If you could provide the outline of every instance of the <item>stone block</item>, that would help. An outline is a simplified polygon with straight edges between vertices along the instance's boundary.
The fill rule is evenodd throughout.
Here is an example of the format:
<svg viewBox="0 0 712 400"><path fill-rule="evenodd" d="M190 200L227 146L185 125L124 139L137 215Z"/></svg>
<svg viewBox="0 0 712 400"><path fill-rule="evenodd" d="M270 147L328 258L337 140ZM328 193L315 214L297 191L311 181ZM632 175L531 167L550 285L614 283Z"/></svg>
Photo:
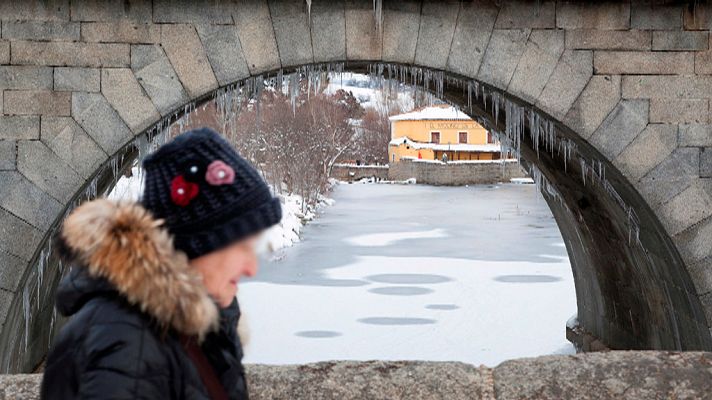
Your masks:
<svg viewBox="0 0 712 400"><path fill-rule="evenodd" d="M61 202L64 203L69 201L75 192L84 181L74 170L74 169L60 158L44 143L40 141L23 141L18 142L17 168L19 172L45 192Z"/></svg>
<svg viewBox="0 0 712 400"><path fill-rule="evenodd" d="M16 142L11 140L0 140L0 170L16 170Z"/></svg>
<svg viewBox="0 0 712 400"><path fill-rule="evenodd" d="M621 51L595 51L594 56L594 68L597 74L690 74L694 73L694 53L688 52L643 52Z"/></svg>
<svg viewBox="0 0 712 400"><path fill-rule="evenodd" d="M649 102L645 100L621 100L590 138L589 142L595 146L600 152L610 160L615 159L643 130L648 124L649 118Z"/></svg>
<svg viewBox="0 0 712 400"><path fill-rule="evenodd" d="M712 76L700 75L674 76L658 76L631 75L627 76L623 76L622 85L622 97L629 98L708 98L710 93L712 93Z"/></svg>
<svg viewBox="0 0 712 400"><path fill-rule="evenodd" d="M447 67L450 71L470 77L476 77L486 50L498 13L498 8L490 2L486 1L462 2L457 25L454 33Z"/></svg>
<svg viewBox="0 0 712 400"><path fill-rule="evenodd" d="M161 23L197 23L230 24L233 22L231 12L233 7L232 2L208 0L174 1L175 0L154 0L153 15L154 22Z"/></svg>
<svg viewBox="0 0 712 400"><path fill-rule="evenodd" d="M712 179L698 179L696 182L669 201L669 202L661 207L658 214L669 235L673 236L698 223L703 220L712 216Z"/></svg>
<svg viewBox="0 0 712 400"><path fill-rule="evenodd" d="M2 22L2 36L4 39L23 40L45 40L68 41L78 41L80 37L80 24L75 22L41 21L6 21Z"/></svg>
<svg viewBox="0 0 712 400"><path fill-rule="evenodd" d="M2 20L25 20L48 21L65 21L69 20L70 13L69 0L60 0L52 1L38 0L16 1L6 0L0 2L0 16L2 16Z"/></svg>
<svg viewBox="0 0 712 400"><path fill-rule="evenodd" d="M213 70L220 85L224 86L250 76L250 72L241 47L236 28L228 25L212 25L202 24L196 26L200 38L205 47L207 55Z"/></svg>
<svg viewBox="0 0 712 400"><path fill-rule="evenodd" d="M561 30L532 30L524 52L515 70L508 87L508 92L517 96L530 103L534 103L540 94L554 70L564 49L564 32Z"/></svg>
<svg viewBox="0 0 712 400"><path fill-rule="evenodd" d="M8 41L0 40L0 64L9 64L10 62L10 42Z"/></svg>
<svg viewBox="0 0 712 400"><path fill-rule="evenodd" d="M655 124L650 124L613 160L613 164L631 181L636 181L641 178L670 155L677 146L677 125Z"/></svg>
<svg viewBox="0 0 712 400"><path fill-rule="evenodd" d="M665 123L705 123L709 122L709 99L680 99L658 98L652 98L650 104L650 121L654 123L658 122Z"/></svg>
<svg viewBox="0 0 712 400"><path fill-rule="evenodd" d="M82 23L81 30L81 37L82 41L89 42L114 43L151 44L160 42L161 28L159 24L141 23L134 22L127 20L112 22L92 22Z"/></svg>
<svg viewBox="0 0 712 400"><path fill-rule="evenodd" d="M709 294L712 290L712 257L705 260L694 262L685 261L687 265L687 270L698 294ZM687 248L690 243L687 239L678 239L689 231L697 232L698 225L679 235L674 238L675 243L683 258L683 260L687 260L685 254L688 250ZM700 233L710 235L712 233L709 229L709 224L705 225L703 222L701 225L706 228L704 232ZM701 245L705 246L706 243L700 243L698 242L691 246ZM712 243L712 242L707 241L707 243Z"/></svg>
<svg viewBox="0 0 712 400"><path fill-rule="evenodd" d="M188 97L170 62L164 53L163 49L157 45L132 45L132 69L138 81L144 89L161 115L165 116L171 113L176 109L189 101Z"/></svg>
<svg viewBox="0 0 712 400"><path fill-rule="evenodd" d="M171 62L189 97L193 99L217 88L218 84L209 62L204 48L195 29L192 25L175 24L175 25L168 24L162 26L161 42L167 56Z"/></svg>
<svg viewBox="0 0 712 400"><path fill-rule="evenodd" d="M695 74L705 74L709 75L712 74L712 34L710 37L710 50L697 52L695 54Z"/></svg>
<svg viewBox="0 0 712 400"><path fill-rule="evenodd" d="M511 79L515 69L525 49L530 30L513 30L493 29L488 46L478 72L478 77L483 81L505 90Z"/></svg>
<svg viewBox="0 0 712 400"><path fill-rule="evenodd" d="M452 40L458 17L459 5L451 4L448 6L435 1L424 1L422 5L418 38L415 56L415 64L438 69L445 69L447 62L447 58L450 51L450 44Z"/></svg>
<svg viewBox="0 0 712 400"><path fill-rule="evenodd" d="M708 146L706 147L712 146L712 125L708 124L681 124L679 127L679 146L694 146L699 147Z"/></svg>
<svg viewBox="0 0 712 400"><path fill-rule="evenodd" d="M709 49L709 32L693 31L652 31L652 50L657 51L663 50L666 51L676 51L693 50L691 51L705 50Z"/></svg>
<svg viewBox="0 0 712 400"><path fill-rule="evenodd" d="M65 92L42 90L8 90L4 92L4 110L5 114L14 115L70 115L71 107L71 96L70 92Z"/></svg>
<svg viewBox="0 0 712 400"><path fill-rule="evenodd" d="M383 60L389 62L398 62L408 64L414 62L420 22L420 12L405 11L385 9L383 12L384 16L383 29Z"/></svg>
<svg viewBox="0 0 712 400"><path fill-rule="evenodd" d="M112 154L128 142L133 136L132 132L111 106L104 96L99 93L72 92L72 115L77 122L94 140L108 154Z"/></svg>
<svg viewBox="0 0 712 400"><path fill-rule="evenodd" d="M148 96L146 96L131 70L132 69L102 69L102 81L101 92L112 106L135 134L138 134L160 119L160 115Z"/></svg>
<svg viewBox="0 0 712 400"><path fill-rule="evenodd" d="M0 139L7 140L30 139L39 139L40 120L38 116L0 116Z"/></svg>
<svg viewBox="0 0 712 400"><path fill-rule="evenodd" d="M72 2L71 7L71 20L76 21L121 21L144 22L151 22L152 18L152 0L136 0L114 1L90 0L88 1ZM189 3L180 1L180 3Z"/></svg>
<svg viewBox="0 0 712 400"><path fill-rule="evenodd" d="M10 254L4 251L0 251L0 289L3 289L11 291L15 291L23 275L27 262L19 257Z"/></svg>
<svg viewBox="0 0 712 400"><path fill-rule="evenodd" d="M700 159L700 176L704 178L712 178L712 147L701 148Z"/></svg>
<svg viewBox="0 0 712 400"><path fill-rule="evenodd" d="M357 9L347 8L345 11L345 25L347 60L371 60L376 61L382 59L382 35L378 33L378 29L374 15L373 10L367 9Z"/></svg>
<svg viewBox="0 0 712 400"><path fill-rule="evenodd" d="M640 193L652 208L656 209L687 188L699 179L699 158L700 152L698 148L677 148L666 158L637 182L633 182Z"/></svg>
<svg viewBox="0 0 712 400"><path fill-rule="evenodd" d="M53 89L52 80L52 67L22 66L0 66L0 89L29 89L40 90L42 89L49 90Z"/></svg>
<svg viewBox="0 0 712 400"><path fill-rule="evenodd" d="M651 32L634 30L630 31L610 31L600 30L583 29L579 30L566 30L566 47L573 49L612 50L649 50L651 47Z"/></svg>
<svg viewBox="0 0 712 400"><path fill-rule="evenodd" d="M17 216L6 210L0 207L0 250L16 256L28 262L33 254L42 237L42 232ZM0 180L3 179L1 171L0 173ZM0 198L0 202L4 201Z"/></svg>
<svg viewBox="0 0 712 400"><path fill-rule="evenodd" d="M343 1L332 1L328 2L321 2L312 4L311 15L311 33L314 61L319 62L340 61L346 59L345 15L344 6Z"/></svg>
<svg viewBox="0 0 712 400"><path fill-rule="evenodd" d="M78 175L84 179L89 178L100 166L102 162L106 160L108 156L90 136L70 117L63 117L43 116L41 119L41 140L56 154L76 171Z"/></svg>
<svg viewBox="0 0 712 400"><path fill-rule="evenodd" d="M712 30L712 5L705 3L695 3L693 7L683 7L683 25L685 30Z"/></svg>
<svg viewBox="0 0 712 400"><path fill-rule="evenodd" d="M584 29L607 30L625 30L630 28L630 4L626 3L611 2L591 3L572 1L556 2L556 27L566 29Z"/></svg>
<svg viewBox="0 0 712 400"><path fill-rule="evenodd" d="M46 42L14 41L12 45L12 53L11 60L13 64L24 65L71 66L98 67L127 67L130 62L129 44L114 44L71 42Z"/></svg>
<svg viewBox="0 0 712 400"><path fill-rule="evenodd" d="M99 69L93 68L71 67L56 67L54 70L54 90L63 91L75 91L96 92L100 91L101 87L100 73Z"/></svg>
<svg viewBox="0 0 712 400"><path fill-rule="evenodd" d="M580 134L583 138L588 139L618 103L620 99L621 76L593 75L584 89L566 115L562 122Z"/></svg>
<svg viewBox="0 0 712 400"><path fill-rule="evenodd" d="M291 14L293 15L275 16L272 17L272 22L279 53L281 64L283 68L313 63L313 57L311 39L306 13Z"/></svg>
<svg viewBox="0 0 712 400"><path fill-rule="evenodd" d="M645 30L678 30L682 29L682 5L653 5L649 3L631 3L631 28Z"/></svg>
<svg viewBox="0 0 712 400"><path fill-rule="evenodd" d="M537 101L536 105L549 114L560 120L562 120L575 101L586 86L591 78L592 72L592 55L590 51L580 50L565 50Z"/></svg>
<svg viewBox="0 0 712 400"><path fill-rule="evenodd" d="M272 23L269 13L269 9L265 1L261 1L255 2L241 1L234 16L239 38L246 61L251 74L256 75L266 72L281 68L279 53Z"/></svg>
<svg viewBox="0 0 712 400"><path fill-rule="evenodd" d="M29 180L24 176L22 171L2 171L0 174L0 183L3 188L3 195L0 199L0 208L8 211L34 227L42 231L47 230L62 209L62 205L54 198L43 190L35 183ZM14 251L10 249L5 249L11 253L24 258L29 254L30 256L35 249L31 248L27 253ZM32 141L32 143L42 143L38 141ZM4 237L2 241L9 240Z"/></svg>
<svg viewBox="0 0 712 400"><path fill-rule="evenodd" d="M537 28L543 29L550 28L552 29L556 27L555 7L555 1L546 1L508 2L503 2L495 25L495 29Z"/></svg>

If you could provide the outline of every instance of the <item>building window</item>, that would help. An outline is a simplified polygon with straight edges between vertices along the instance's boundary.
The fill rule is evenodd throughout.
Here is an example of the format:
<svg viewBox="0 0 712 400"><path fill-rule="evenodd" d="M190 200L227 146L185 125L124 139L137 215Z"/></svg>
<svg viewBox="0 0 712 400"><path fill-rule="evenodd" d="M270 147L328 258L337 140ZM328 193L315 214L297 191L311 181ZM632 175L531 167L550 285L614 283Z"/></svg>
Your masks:
<svg viewBox="0 0 712 400"><path fill-rule="evenodd" d="M488 144L494 143L494 141L493 136L491 132L488 132L487 135L487 143L490 143Z"/></svg>
<svg viewBox="0 0 712 400"><path fill-rule="evenodd" d="M467 143L467 132L459 132L459 143Z"/></svg>
<svg viewBox="0 0 712 400"><path fill-rule="evenodd" d="M395 159L396 155L394 154L392 154L392 161L395 162Z"/></svg>
<svg viewBox="0 0 712 400"><path fill-rule="evenodd" d="M440 132L431 132L431 143L440 143Z"/></svg>

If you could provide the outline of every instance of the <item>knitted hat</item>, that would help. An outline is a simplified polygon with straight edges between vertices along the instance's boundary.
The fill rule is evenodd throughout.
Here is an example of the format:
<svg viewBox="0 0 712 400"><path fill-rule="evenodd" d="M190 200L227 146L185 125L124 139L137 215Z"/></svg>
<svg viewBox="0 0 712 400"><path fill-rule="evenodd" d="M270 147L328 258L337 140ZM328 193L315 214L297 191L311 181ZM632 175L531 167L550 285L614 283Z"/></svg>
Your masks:
<svg viewBox="0 0 712 400"><path fill-rule="evenodd" d="M216 132L208 127L189 131L177 137L146 158L143 164L145 171L145 184L141 202L154 216L165 220L165 225L174 238L175 248L183 251L192 259L228 245L237 240L250 236L279 222L282 215L279 199L272 196L269 188L257 172L246 160L239 156L229 143Z"/></svg>

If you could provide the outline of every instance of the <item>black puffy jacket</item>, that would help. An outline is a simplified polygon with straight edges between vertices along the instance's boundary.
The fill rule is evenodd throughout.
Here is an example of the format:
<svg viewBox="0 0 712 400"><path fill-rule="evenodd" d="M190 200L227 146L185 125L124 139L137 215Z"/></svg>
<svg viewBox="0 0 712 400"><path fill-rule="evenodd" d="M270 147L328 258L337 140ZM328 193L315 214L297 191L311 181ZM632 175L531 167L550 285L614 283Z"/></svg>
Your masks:
<svg viewBox="0 0 712 400"><path fill-rule="evenodd" d="M180 336L203 338L201 347L230 399L248 399L241 359L242 350L236 328L240 313L236 299L227 309L218 310L183 254L174 250L169 236L156 220L138 204L117 204L104 199L83 204L65 220L59 243L65 256L73 260L74 269L59 285L56 308L63 314L71 317L58 336L48 357L41 389L41 399L210 399L197 370L180 343Z"/></svg>

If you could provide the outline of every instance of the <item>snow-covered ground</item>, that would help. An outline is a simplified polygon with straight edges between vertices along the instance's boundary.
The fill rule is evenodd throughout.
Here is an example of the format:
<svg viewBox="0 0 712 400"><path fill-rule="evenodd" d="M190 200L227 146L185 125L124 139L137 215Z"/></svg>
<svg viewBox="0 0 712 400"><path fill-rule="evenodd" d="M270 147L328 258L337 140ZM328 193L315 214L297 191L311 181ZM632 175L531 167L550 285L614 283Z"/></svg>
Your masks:
<svg viewBox="0 0 712 400"><path fill-rule="evenodd" d="M348 72L332 74L330 83L324 93L332 94L341 89L352 93L354 96L364 108L373 108L383 112L389 109L388 105L396 103L400 105L403 110L411 110L414 106L412 92L404 87L397 94L397 98L388 99L382 90L377 87L377 82L372 80L368 75Z"/></svg>
<svg viewBox="0 0 712 400"><path fill-rule="evenodd" d="M495 365L506 359L560 353L574 353L573 347L565 338L566 321L577 311L573 280L563 241L551 213L533 185L508 184L487 186L447 187L408 185L338 185L333 193L336 203L303 229L301 243L286 250L282 259L263 262L257 277L242 283L238 295L250 333L245 362L281 364L338 359L360 360L383 359L455 360L476 364Z"/></svg>

